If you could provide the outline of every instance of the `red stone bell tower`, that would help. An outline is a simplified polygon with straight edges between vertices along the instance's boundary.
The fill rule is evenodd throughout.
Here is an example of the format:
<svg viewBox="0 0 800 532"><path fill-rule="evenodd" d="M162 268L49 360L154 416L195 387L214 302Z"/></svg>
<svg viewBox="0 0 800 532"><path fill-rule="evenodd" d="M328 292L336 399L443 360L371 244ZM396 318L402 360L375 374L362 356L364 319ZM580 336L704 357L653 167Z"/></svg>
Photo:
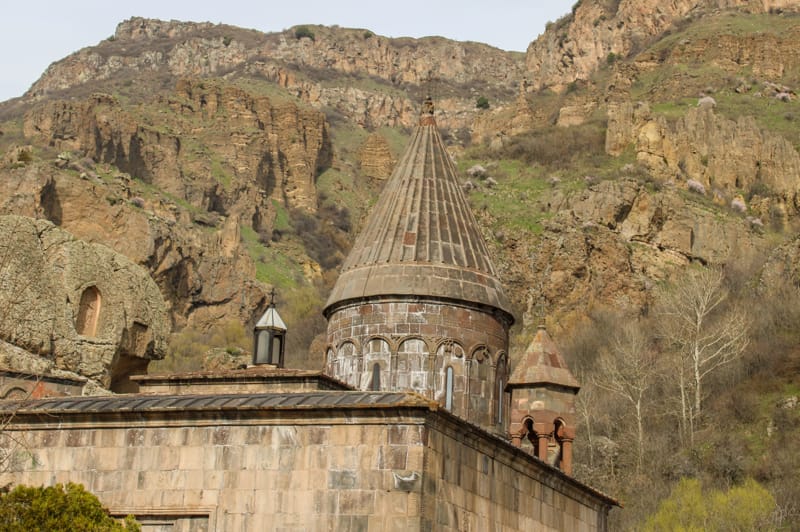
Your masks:
<svg viewBox="0 0 800 532"><path fill-rule="evenodd" d="M580 388L580 384L571 373L558 349L544 327L540 326L535 336L511 376L506 389L511 393L510 421L509 432L513 445L521 447L526 439L530 441L533 453L541 459L561 469L567 474L572 474L572 445L575 435L575 416L574 399Z"/></svg>

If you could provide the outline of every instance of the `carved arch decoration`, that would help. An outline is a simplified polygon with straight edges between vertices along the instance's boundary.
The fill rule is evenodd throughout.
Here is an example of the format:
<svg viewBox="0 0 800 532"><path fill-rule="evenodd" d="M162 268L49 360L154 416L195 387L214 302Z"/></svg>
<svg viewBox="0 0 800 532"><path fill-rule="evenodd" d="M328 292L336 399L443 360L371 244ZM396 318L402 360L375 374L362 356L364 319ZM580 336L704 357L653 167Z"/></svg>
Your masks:
<svg viewBox="0 0 800 532"><path fill-rule="evenodd" d="M457 340L450 338L441 338L434 341L433 349L430 351L433 353L437 353L441 350L443 355L450 357L464 358L466 351L462 343Z"/></svg>
<svg viewBox="0 0 800 532"><path fill-rule="evenodd" d="M432 338L417 334L410 334L408 335L393 335L392 339L394 342L394 346L393 352L399 351L400 346L406 342L410 340L418 340L424 343L426 349L428 353L432 352L432 345L433 343Z"/></svg>
<svg viewBox="0 0 800 532"><path fill-rule="evenodd" d="M357 338L347 338L338 342L335 351L337 352L346 344L353 344L354 348L354 354L361 354L361 344Z"/></svg>
<svg viewBox="0 0 800 532"><path fill-rule="evenodd" d="M335 378L352 386L357 387L359 378L358 369L360 358L358 344L348 339L341 342L337 345L336 349L329 349L327 355L328 359L326 364L327 374Z"/></svg>
<svg viewBox="0 0 800 532"><path fill-rule="evenodd" d="M396 352L398 346L397 339L386 335L376 334L368 337L368 338L364 343L365 346L368 346L371 341L377 340L381 340L385 342L389 347L389 351L392 353Z"/></svg>
<svg viewBox="0 0 800 532"><path fill-rule="evenodd" d="M329 363L331 355L335 353L335 346L332 344L327 344L325 347L325 361L326 367L328 363Z"/></svg>
<svg viewBox="0 0 800 532"><path fill-rule="evenodd" d="M460 342L449 338L439 338L433 343L436 347L431 357L430 375L431 381L431 398L444 407L447 405L448 389L451 389L450 401L453 413L468 419L468 385L469 373L468 362L465 350ZM448 375L448 368L452 369Z"/></svg>
<svg viewBox="0 0 800 532"><path fill-rule="evenodd" d="M499 367L501 363L505 365L504 366L506 371L506 379L510 375L509 368L508 353L504 350L500 350L495 353L494 358L494 364L493 364L495 368Z"/></svg>
<svg viewBox="0 0 800 532"><path fill-rule="evenodd" d="M500 427L505 426L509 408L509 394L506 393L505 389L509 379L508 358L505 351L501 350L497 354L495 358L494 373L494 381L492 389L493 404L492 413L494 424Z"/></svg>
<svg viewBox="0 0 800 532"><path fill-rule="evenodd" d="M572 475L572 443L575 437L575 426L563 418L559 417L554 421L554 432L553 434L558 453L557 460L554 465L568 474Z"/></svg>
<svg viewBox="0 0 800 532"><path fill-rule="evenodd" d="M487 345L482 343L472 345L474 346L470 346L468 360L477 362L477 363L481 364L486 361L488 361L490 365L493 365L492 356L490 351Z"/></svg>

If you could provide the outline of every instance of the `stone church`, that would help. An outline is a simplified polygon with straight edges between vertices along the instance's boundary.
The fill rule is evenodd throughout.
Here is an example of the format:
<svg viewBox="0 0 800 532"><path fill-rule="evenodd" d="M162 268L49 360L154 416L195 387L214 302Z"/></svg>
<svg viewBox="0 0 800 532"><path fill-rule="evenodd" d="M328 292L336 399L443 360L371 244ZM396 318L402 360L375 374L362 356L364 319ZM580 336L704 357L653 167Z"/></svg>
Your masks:
<svg viewBox="0 0 800 532"><path fill-rule="evenodd" d="M418 127L349 255L324 310L328 323L324 371L290 370L292 354L283 352L286 328L272 304L257 325L252 367L236 371L134 376L139 392L99 397L63 396L0 404L3 413L15 413L6 430L26 442L14 454L12 467L0 475L0 484L83 483L115 516L136 515L145 531L468 530L535 530L606 531L608 512L618 502L571 477L575 395L580 387L544 328L540 328L521 360L512 368L508 357L509 329L515 318L436 126L432 102L426 101Z"/></svg>

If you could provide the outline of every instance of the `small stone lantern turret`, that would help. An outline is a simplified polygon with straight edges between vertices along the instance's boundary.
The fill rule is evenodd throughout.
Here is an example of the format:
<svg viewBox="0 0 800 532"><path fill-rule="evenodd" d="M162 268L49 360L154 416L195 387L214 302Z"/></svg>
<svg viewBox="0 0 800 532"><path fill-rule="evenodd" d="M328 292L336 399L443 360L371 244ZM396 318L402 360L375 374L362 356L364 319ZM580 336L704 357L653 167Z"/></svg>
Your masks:
<svg viewBox="0 0 800 532"><path fill-rule="evenodd" d="M285 339L287 329L285 324L276 310L274 301L275 293L273 288L271 295L270 305L254 327L254 342L253 365L258 365L267 364L274 365L280 368L284 368L284 361Z"/></svg>
<svg viewBox="0 0 800 532"><path fill-rule="evenodd" d="M528 439L532 445L532 454L572 475L572 445L575 435L575 416L574 399L580 388L580 384L570 371L558 349L544 327L540 325L534 338L513 373L506 387L511 396L509 435L514 446L521 447L524 439Z"/></svg>

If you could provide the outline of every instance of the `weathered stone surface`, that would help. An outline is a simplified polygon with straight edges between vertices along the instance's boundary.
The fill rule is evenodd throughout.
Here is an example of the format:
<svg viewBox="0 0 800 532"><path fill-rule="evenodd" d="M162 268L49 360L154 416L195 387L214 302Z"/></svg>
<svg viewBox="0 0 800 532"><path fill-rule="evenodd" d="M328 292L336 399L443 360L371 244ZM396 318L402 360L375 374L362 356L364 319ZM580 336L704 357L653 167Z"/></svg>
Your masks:
<svg viewBox="0 0 800 532"><path fill-rule="evenodd" d="M251 218L256 210L269 211L269 199L288 201L290 206L310 210L316 206L315 178L318 169L330 163L330 148L325 117L319 112L299 108L292 103L274 104L267 98L254 96L239 88L229 85L183 79L178 82L174 93L164 101L151 103L152 111L124 109L114 97L98 93L83 102L53 100L34 108L26 114L23 129L26 137L62 150L77 150L97 161L113 164L120 169L200 208L221 213L240 212ZM168 118L158 107L168 107L173 114ZM147 113L160 113L157 124ZM199 157L205 149L211 157Z"/></svg>
<svg viewBox="0 0 800 532"><path fill-rule="evenodd" d="M798 9L794 0L677 0L667 3L657 0L623 0L619 2L606 2L599 0L587 0L576 3L572 13L552 25L527 48L526 68L533 90L549 87L562 92L571 82L588 79L593 72L608 61L609 53L624 57L642 43L660 34L687 16L699 16L721 8L738 8L751 13L765 13L777 8L789 11ZM758 61L765 71L774 71L765 63L782 64L779 51L770 47L770 40L754 39L762 42L751 46L731 35L737 46L731 46L715 37L713 42L692 44L702 49L709 47L727 51L720 54L729 56L731 63L741 64L745 57L771 57L773 61ZM792 47L793 38L785 40L787 50Z"/></svg>
<svg viewBox="0 0 800 532"><path fill-rule="evenodd" d="M33 158L33 147L29 145L21 146L12 145L3 156L2 161L0 161L1 166L7 168L16 168L28 164Z"/></svg>
<svg viewBox="0 0 800 532"><path fill-rule="evenodd" d="M71 234L46 221L16 216L1 216L0 221L0 284L0 333L6 342L47 360L45 365L28 357L19 358L16 350L8 350L5 359L11 369L38 371L53 368L70 371L93 379L107 387L123 386L130 373L144 372L150 360L163 358L170 326L163 299L156 285L146 271L123 256L104 246L75 239Z"/></svg>
<svg viewBox="0 0 800 532"><path fill-rule="evenodd" d="M104 244L148 269L167 302L171 322L179 327L191 325L202 330L223 319L236 319L245 324L266 301L267 287L255 280L255 265L239 238L240 217L232 216L214 221L221 226L208 227L192 222L187 211L171 198L160 195L141 197L136 195L139 188L124 174L105 181L87 179L42 164L7 172L0 182L0 212L21 214L50 220L82 240Z"/></svg>
<svg viewBox="0 0 800 532"><path fill-rule="evenodd" d="M740 190L749 190L756 186L763 186L785 199L792 210L797 211L797 195L800 190L800 155L788 140L781 136L760 129L753 117L742 117L735 121L717 116L711 108L701 107L689 110L685 116L672 123L650 113L646 104L624 103L610 107L606 148L609 153L618 154L631 142L635 147L638 160L660 179L684 181L694 180L702 184L709 192L714 190L733 196Z"/></svg>
<svg viewBox="0 0 800 532"><path fill-rule="evenodd" d="M522 62L518 55L475 42L457 42L439 37L390 39L365 30L308 26L315 38L298 38L294 28L278 33L268 34L222 25L155 20L135 17L120 23L113 39L79 51L51 66L26 94L26 98L41 98L56 92L73 89L90 80L109 80L135 77L143 72L152 77L188 76L209 77L237 70L266 77L316 107L328 106L364 126L412 126L416 120L416 101L393 88L405 84L424 86L434 77L454 86L477 85L511 97L520 77ZM444 127L467 127L476 113L474 96L470 94L440 100L440 109L446 113L440 121ZM325 69L349 80L336 86L309 79L309 71ZM367 83L351 82L367 78ZM382 87L373 87L377 79Z"/></svg>
<svg viewBox="0 0 800 532"><path fill-rule="evenodd" d="M374 133L369 135L362 145L359 151L360 168L362 173L367 176L382 179L386 179L391 175L395 162L390 150L388 143L384 137L378 133Z"/></svg>

